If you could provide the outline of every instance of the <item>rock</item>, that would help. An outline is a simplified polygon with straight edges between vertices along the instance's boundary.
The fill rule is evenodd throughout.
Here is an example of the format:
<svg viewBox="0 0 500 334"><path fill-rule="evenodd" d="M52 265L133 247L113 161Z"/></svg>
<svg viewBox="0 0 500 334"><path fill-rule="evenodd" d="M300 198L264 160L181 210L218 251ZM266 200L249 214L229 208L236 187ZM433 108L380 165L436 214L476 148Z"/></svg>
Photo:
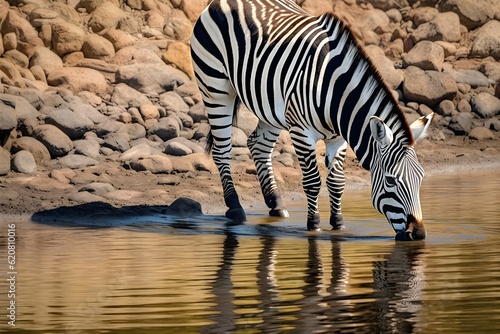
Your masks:
<svg viewBox="0 0 500 334"><path fill-rule="evenodd" d="M202 11L206 8L208 4L208 0L192 0L188 2L186 1L182 1L181 5L180 3L180 8L192 22L196 21L200 15Z"/></svg>
<svg viewBox="0 0 500 334"><path fill-rule="evenodd" d="M125 83L131 87L143 93L148 94L154 93L161 94L167 91L170 91L183 84L189 81L189 77L179 70L167 65L162 66L145 64L135 64L133 65L121 66L116 75L116 83Z"/></svg>
<svg viewBox="0 0 500 334"><path fill-rule="evenodd" d="M175 215L184 216L190 216L201 215L203 214L201 204L194 200L187 198L182 197L177 199L172 203L171 203L169 207Z"/></svg>
<svg viewBox="0 0 500 334"><path fill-rule="evenodd" d="M161 140L166 141L178 137L181 129L178 119L172 116L168 116L168 117L160 119L160 121L150 128L148 132L149 135L157 135Z"/></svg>
<svg viewBox="0 0 500 334"><path fill-rule="evenodd" d="M176 141L173 141L165 145L165 154L169 155L178 156L183 156L188 155L193 153L193 152L190 148L183 144Z"/></svg>
<svg viewBox="0 0 500 334"><path fill-rule="evenodd" d="M135 123L133 124L126 124L121 127L118 131L118 133L123 133L127 134L130 140L133 140L147 136L146 135L146 131L144 127L140 124Z"/></svg>
<svg viewBox="0 0 500 334"><path fill-rule="evenodd" d="M130 167L137 171L148 171L154 174L169 174L172 170L172 164L169 158L163 155L152 155L145 158L130 162Z"/></svg>
<svg viewBox="0 0 500 334"><path fill-rule="evenodd" d="M166 23L163 29L163 33L167 36L173 39L186 42L188 41L191 35L192 29L192 24L191 22L182 11L174 8L172 11L171 16L166 19Z"/></svg>
<svg viewBox="0 0 500 334"><path fill-rule="evenodd" d="M94 124L91 120L84 116L74 112L67 108L61 108L55 110L48 115L45 119L45 124L51 124L56 126L62 131L71 139L73 140L82 138L85 133L91 130L94 126Z"/></svg>
<svg viewBox="0 0 500 334"><path fill-rule="evenodd" d="M11 169L16 172L27 174L32 174L37 171L37 167L35 159L31 152L25 150L21 150L15 154L12 158L11 163Z"/></svg>
<svg viewBox="0 0 500 334"><path fill-rule="evenodd" d="M20 72L18 68L12 63L6 59L0 59L0 73L4 73L7 77L13 80L19 81L22 77ZM12 83L13 85L13 81L11 81Z"/></svg>
<svg viewBox="0 0 500 334"><path fill-rule="evenodd" d="M494 116L500 113L500 99L488 93L485 92L481 92L475 96L472 100L472 107L473 111L483 118L489 118Z"/></svg>
<svg viewBox="0 0 500 334"><path fill-rule="evenodd" d="M72 169L78 169L90 166L93 166L98 165L98 161L92 158L83 155L77 154L70 154L72 155L67 155L63 157L58 158L57 162L60 166Z"/></svg>
<svg viewBox="0 0 500 334"><path fill-rule="evenodd" d="M39 47L41 48L36 49L33 55L30 60L30 67L39 66L43 69L45 76L53 70L58 69L63 67L63 63L60 57L55 53L48 48L44 47Z"/></svg>
<svg viewBox="0 0 500 334"><path fill-rule="evenodd" d="M150 103L145 103L140 106L139 110L143 120L154 119L158 119L160 118L160 114L158 108L149 102Z"/></svg>
<svg viewBox="0 0 500 334"><path fill-rule="evenodd" d="M440 40L448 42L457 42L461 40L460 27L460 21L458 15L452 12L445 12L443 13L439 13L430 21L419 25L411 35L415 43L425 40L432 41L436 41Z"/></svg>
<svg viewBox="0 0 500 334"><path fill-rule="evenodd" d="M104 96L107 93L108 87L105 77L98 71L88 68L66 68L66 67L51 71L47 77L47 83L52 86L61 86L66 88L77 94L82 91L88 91L96 94L100 96Z"/></svg>
<svg viewBox="0 0 500 334"><path fill-rule="evenodd" d="M467 113L458 113L457 115L453 116L450 122L449 127L455 134L456 135L466 135L472 128L472 121L474 118L473 114Z"/></svg>
<svg viewBox="0 0 500 334"><path fill-rule="evenodd" d="M441 11L451 11L458 14L461 23L471 30L481 26L495 17L495 14L500 14L500 10L498 8L498 2L495 0L443 0L439 2L439 7Z"/></svg>
<svg viewBox="0 0 500 334"><path fill-rule="evenodd" d="M27 68L29 63L29 61L28 57L21 52L17 50L10 50L5 52L2 56L3 58L8 60L15 65L21 68Z"/></svg>
<svg viewBox="0 0 500 334"><path fill-rule="evenodd" d="M117 105L128 108L132 102L135 105L139 106L147 104L151 104L151 101L143 94L135 89L124 83L118 83L114 88L112 96L111 101Z"/></svg>
<svg viewBox="0 0 500 334"><path fill-rule="evenodd" d="M468 136L470 139L481 140L490 139L494 139L494 135L488 128L482 127L476 127L469 132Z"/></svg>
<svg viewBox="0 0 500 334"><path fill-rule="evenodd" d="M65 155L73 149L73 144L70 138L63 132L55 126L50 124L45 124L39 126L35 128L32 135L36 139L46 146L52 158L60 157Z"/></svg>
<svg viewBox="0 0 500 334"><path fill-rule="evenodd" d="M444 100L440 102L438 107L436 111L437 111L437 113L443 116L450 116L456 112L455 107L453 102L449 100Z"/></svg>
<svg viewBox="0 0 500 334"><path fill-rule="evenodd" d="M49 152L46 146L39 141L34 138L30 137L21 137L16 139L15 139L12 145L11 152L16 153L20 151L29 151L33 156L37 164L41 165L46 163L46 162L50 161L51 157Z"/></svg>
<svg viewBox="0 0 500 334"><path fill-rule="evenodd" d="M38 33L32 25L25 19L21 16L17 10L12 9L9 10L6 18L2 23L2 33L6 34L11 32L15 33L17 44L16 49L21 52L29 58L31 57L37 48L43 46L42 40L38 37Z"/></svg>
<svg viewBox="0 0 500 334"><path fill-rule="evenodd" d="M10 170L11 166L10 162L11 160L10 153L2 147L0 147L0 176L3 176L8 174Z"/></svg>
<svg viewBox="0 0 500 334"><path fill-rule="evenodd" d="M110 28L116 28L121 20L126 19L126 14L111 1L105 1L100 4L92 13L91 17L88 23L93 32L99 32L105 29Z"/></svg>
<svg viewBox="0 0 500 334"><path fill-rule="evenodd" d="M116 190L114 191L108 192L104 197L111 200L118 201L129 202L137 199L144 198L144 193L139 191L127 190Z"/></svg>
<svg viewBox="0 0 500 334"><path fill-rule="evenodd" d="M499 131L500 131L500 120L498 119L493 118L485 122L485 127L486 127L492 130Z"/></svg>
<svg viewBox="0 0 500 334"><path fill-rule="evenodd" d="M232 134L232 143L233 147L246 147L248 138L244 131L236 127L233 127Z"/></svg>
<svg viewBox="0 0 500 334"><path fill-rule="evenodd" d="M15 105L13 105L8 101L2 100L0 96L0 131L7 132L11 133L10 132L17 127L18 122L17 119L15 112Z"/></svg>
<svg viewBox="0 0 500 334"><path fill-rule="evenodd" d="M52 31L52 44L53 50L57 55L62 56L73 52L80 51L84 42L85 34L84 30L78 26L74 24L67 22L63 20L57 20L51 23Z"/></svg>
<svg viewBox="0 0 500 334"><path fill-rule="evenodd" d="M100 145L96 140L88 139L85 139L81 140L77 140L73 142L75 150L75 154L78 154L86 156L92 158L96 159L99 157L100 153Z"/></svg>
<svg viewBox="0 0 500 334"><path fill-rule="evenodd" d="M75 100L75 103L69 103L68 107L76 114L87 118L93 122L95 124L97 124L105 121L108 118L102 114L95 108L90 105L83 102L76 102ZM91 94L93 94L89 92L84 91L81 93L86 93Z"/></svg>
<svg viewBox="0 0 500 334"><path fill-rule="evenodd" d="M159 104L166 109L167 113L188 113L190 109L189 106L185 103L184 99L175 92L171 91L170 92L166 92L160 95Z"/></svg>
<svg viewBox="0 0 500 334"><path fill-rule="evenodd" d="M85 191L98 196L103 196L108 193L115 190L115 189L111 184L102 182L93 182L84 186L79 189L79 192Z"/></svg>
<svg viewBox="0 0 500 334"><path fill-rule="evenodd" d="M18 121L23 121L29 119L35 119L39 116L39 112L27 101L25 97L12 95L13 94L0 94L0 105L2 104L10 106L14 108L15 115ZM23 89L24 96L29 96L29 92L27 89Z"/></svg>
<svg viewBox="0 0 500 334"><path fill-rule="evenodd" d="M175 142L181 144L186 147L192 152L190 153L204 153L204 148L203 148L196 143L188 139L181 137L177 137L179 138L174 138L170 140L165 143L165 147Z"/></svg>
<svg viewBox="0 0 500 334"><path fill-rule="evenodd" d="M115 51L117 51L123 48L133 45L135 39L133 36L126 32L121 30L115 29L108 29L101 35L105 38L112 43L113 46Z"/></svg>
<svg viewBox="0 0 500 334"><path fill-rule="evenodd" d="M109 62L113 58L115 54L115 50L113 44L105 38L98 35L92 34L86 35L86 37L82 46L82 51L86 58L100 59Z"/></svg>
<svg viewBox="0 0 500 334"><path fill-rule="evenodd" d="M432 42L428 41L421 41L416 44L406 55L403 55L403 67L415 66L420 68L424 70L429 70L440 71L443 69L444 57L444 51L442 47Z"/></svg>
<svg viewBox="0 0 500 334"><path fill-rule="evenodd" d="M485 75L487 76L491 83L496 83L500 82L500 62L490 61L486 61L481 64L481 66L480 71Z"/></svg>
<svg viewBox="0 0 500 334"><path fill-rule="evenodd" d="M149 145L145 143L143 143L132 147L126 151L121 154L119 158L120 161L127 161L138 160L147 157L151 155L157 155L161 154L161 150L154 148Z"/></svg>
<svg viewBox="0 0 500 334"><path fill-rule="evenodd" d="M380 47L374 45L370 45L365 48L365 51L384 80L390 88L395 89L400 86L404 78L404 76L401 70L395 69L393 64L391 60L387 58L384 52Z"/></svg>
<svg viewBox="0 0 500 334"><path fill-rule="evenodd" d="M102 146L105 147L109 148L115 151L123 152L127 151L130 147L130 145L128 139L129 139L127 135L122 133L111 133L105 137Z"/></svg>
<svg viewBox="0 0 500 334"><path fill-rule="evenodd" d="M80 203L103 202L105 200L103 197L96 195L90 193L86 191L81 191L83 192L73 193L68 195L68 200Z"/></svg>
<svg viewBox="0 0 500 334"><path fill-rule="evenodd" d="M457 105L457 111L462 112L470 113L472 110L472 108L469 102L465 99L461 99Z"/></svg>
<svg viewBox="0 0 500 334"><path fill-rule="evenodd" d="M478 87L488 87L490 84L488 79L485 75L478 71L469 69L460 69L458 70L450 69L443 71L448 74L454 80L458 83L465 83L475 88Z"/></svg>
<svg viewBox="0 0 500 334"><path fill-rule="evenodd" d="M457 93L458 89L457 85L453 79L446 74L434 71L429 71L422 74L411 74L406 76L403 87L405 99L425 104L432 107L436 105L444 99L452 100Z"/></svg>
<svg viewBox="0 0 500 334"><path fill-rule="evenodd" d="M197 123L194 127L195 133L194 131L193 138L193 139L198 140L199 140L202 138L208 137L210 132L211 127L210 126L208 123Z"/></svg>
<svg viewBox="0 0 500 334"><path fill-rule="evenodd" d="M162 55L162 60L167 64L179 69L190 77L194 79L194 74L192 66L191 59L190 49L188 45L184 43L180 42L175 42L170 44Z"/></svg>
<svg viewBox="0 0 500 334"><path fill-rule="evenodd" d="M470 55L477 57L486 57L491 56L500 61L500 21L495 20L491 20L475 31Z"/></svg>
<svg viewBox="0 0 500 334"><path fill-rule="evenodd" d="M208 116L204 104L200 102L200 103L195 104L194 106L189 109L188 114L193 120L194 123L207 122L208 122Z"/></svg>

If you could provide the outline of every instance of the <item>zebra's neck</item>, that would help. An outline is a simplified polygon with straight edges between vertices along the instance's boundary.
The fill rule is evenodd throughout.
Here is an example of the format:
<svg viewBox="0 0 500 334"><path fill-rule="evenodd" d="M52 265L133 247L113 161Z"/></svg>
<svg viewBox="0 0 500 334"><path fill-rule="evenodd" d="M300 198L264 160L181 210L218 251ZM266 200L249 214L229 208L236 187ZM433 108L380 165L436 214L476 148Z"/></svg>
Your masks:
<svg viewBox="0 0 500 334"><path fill-rule="evenodd" d="M352 148L360 162L365 169L370 169L374 153L374 141L370 130L369 121L372 116L376 116L382 119L393 132L394 136L394 145L411 145L413 140L409 126L395 99L368 57L356 41L351 31L337 19L326 13L324 21L328 42L323 41L322 49L318 54L314 81L318 84L312 91L313 97L320 117L325 125L344 138Z"/></svg>

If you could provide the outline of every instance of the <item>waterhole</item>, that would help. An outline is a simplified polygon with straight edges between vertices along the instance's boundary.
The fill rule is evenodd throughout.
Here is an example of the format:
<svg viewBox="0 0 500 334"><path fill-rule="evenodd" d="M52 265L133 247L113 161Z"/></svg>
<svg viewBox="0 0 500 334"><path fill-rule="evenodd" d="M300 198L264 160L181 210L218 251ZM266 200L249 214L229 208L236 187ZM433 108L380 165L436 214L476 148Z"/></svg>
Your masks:
<svg viewBox="0 0 500 334"><path fill-rule="evenodd" d="M395 242L393 230L383 217L372 208L369 190L349 191L345 194L343 207L347 229L339 232L308 233L305 228L305 203L290 203L290 220L268 218L264 209L254 207L249 210L247 224L230 226L222 216L205 216L194 219L175 219L162 215L129 219L115 218L92 227L66 224L56 221L3 220L1 227L0 252L8 254L7 224L14 223L16 227L16 327L7 327L8 317L0 317L0 328L10 333L332 333L336 332L375 333L492 333L500 330L500 171L427 176L422 187L421 200L428 236L425 242ZM7 314L9 283L2 279L0 290L0 314ZM328 225L328 203L321 202L323 227ZM1 273L8 272L6 261L2 256Z"/></svg>

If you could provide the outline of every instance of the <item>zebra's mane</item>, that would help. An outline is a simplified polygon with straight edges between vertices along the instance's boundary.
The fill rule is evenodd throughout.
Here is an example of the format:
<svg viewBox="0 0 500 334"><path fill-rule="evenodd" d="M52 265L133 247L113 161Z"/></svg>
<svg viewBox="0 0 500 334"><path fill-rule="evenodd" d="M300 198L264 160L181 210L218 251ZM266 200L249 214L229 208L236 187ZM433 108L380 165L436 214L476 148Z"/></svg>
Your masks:
<svg viewBox="0 0 500 334"><path fill-rule="evenodd" d="M346 33L350 42L356 46L357 53L356 57L360 59L366 63L373 77L377 83L378 91L384 94L391 105L391 111L383 120L391 129L395 134L399 131L403 131L403 145L414 145L414 140L411 129L402 110L387 84L359 41L350 27L334 13L328 12L320 16L325 24L325 26L332 25L339 23L340 29L339 35Z"/></svg>

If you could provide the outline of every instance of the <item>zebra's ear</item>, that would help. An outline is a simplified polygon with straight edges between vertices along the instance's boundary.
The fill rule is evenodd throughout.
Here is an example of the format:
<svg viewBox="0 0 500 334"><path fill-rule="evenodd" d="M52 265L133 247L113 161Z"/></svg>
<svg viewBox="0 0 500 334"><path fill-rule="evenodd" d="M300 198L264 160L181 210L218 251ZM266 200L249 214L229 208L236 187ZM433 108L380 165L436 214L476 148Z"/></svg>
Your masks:
<svg viewBox="0 0 500 334"><path fill-rule="evenodd" d="M434 113L429 114L429 115L421 117L412 123L410 126L414 140L418 141L426 137L426 133L429 126L434 115Z"/></svg>
<svg viewBox="0 0 500 334"><path fill-rule="evenodd" d="M373 136L381 145L382 146L386 146L391 144L393 140L393 133L391 129L379 118L373 115L370 119L370 126L371 132Z"/></svg>

